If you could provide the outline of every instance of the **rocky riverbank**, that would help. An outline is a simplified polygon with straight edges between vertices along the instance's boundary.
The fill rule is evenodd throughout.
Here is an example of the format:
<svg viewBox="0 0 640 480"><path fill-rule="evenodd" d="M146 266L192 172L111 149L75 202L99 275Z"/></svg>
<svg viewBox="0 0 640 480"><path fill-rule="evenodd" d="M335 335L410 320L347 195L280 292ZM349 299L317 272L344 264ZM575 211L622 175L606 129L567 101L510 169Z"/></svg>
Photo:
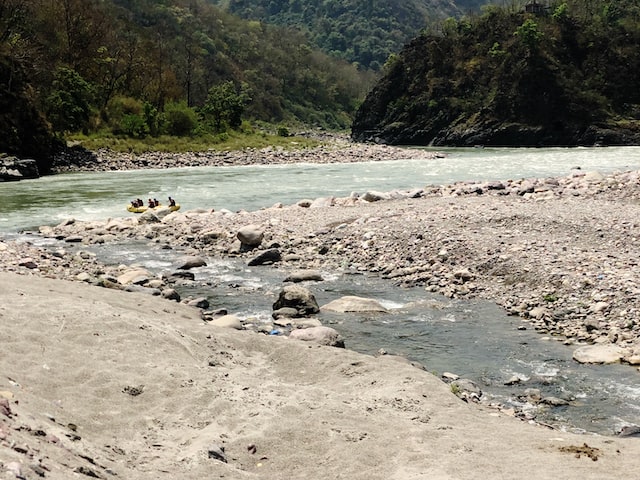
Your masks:
<svg viewBox="0 0 640 480"><path fill-rule="evenodd" d="M330 136L319 140L326 141L319 146L311 148L290 149L270 147L260 149L250 148L242 150L181 153L151 152L140 154L114 152L108 149L101 149L94 152L78 147L73 147L59 153L55 159L53 167L53 173L88 171L101 171L151 169L162 169L180 167L257 165L306 163L348 163L368 161L385 161L406 158L406 149L382 145L356 144L341 136ZM442 155L424 150L416 150L411 153L412 157L429 159Z"/></svg>
<svg viewBox="0 0 640 480"><path fill-rule="evenodd" d="M0 288L4 295L0 313L4 341L0 366L5 375L0 381L0 470L10 478L93 476L197 478L212 474L239 478L318 478L330 472L335 478L452 479L473 476L515 478L525 468L537 478L592 479L621 476L638 468L638 447L634 439L574 435L514 421L510 416L531 417L501 408L470 408L451 394L475 401L474 385L463 380L448 387L423 370L392 355L368 356L235 329L248 329L247 320L209 309L204 298L180 298L175 287L191 281L192 272L209 259L232 256L263 269L275 264L291 272L289 284L311 286L327 272L372 272L397 284L418 286L454 298L489 298L523 320L522 328L532 328L570 344L579 344L577 360L585 362L622 361L640 365L640 274L637 267L640 250L640 171L604 175L577 170L567 177L484 183L464 183L393 192L364 192L345 198L316 198L251 212L202 210L171 212L167 209L93 222L66 221L54 227L43 227L33 241L0 239ZM172 275L156 276L135 265L102 265L88 247L120 241L140 241L184 255ZM317 305L290 303L305 296L302 287L284 289L274 308L274 325L294 325L299 340L340 344L340 339L313 319ZM526 389L527 401L564 408L566 401ZM350 299L359 308L380 308L365 299ZM621 435L636 435L638 428L630 425ZM402 439L389 433L403 431Z"/></svg>
<svg viewBox="0 0 640 480"><path fill-rule="evenodd" d="M640 364L640 274L637 266L640 250L640 173L629 172L604 175L576 170L568 177L485 183L466 183L395 192L367 192L347 198L324 198L304 200L294 205L280 205L254 212L206 211L171 212L161 211L101 222L69 222L41 229L43 235L71 244L90 244L139 239L199 257L236 256L254 264L276 262L287 268L317 271L372 271L400 285L418 285L453 298L482 298L492 300L542 333L549 334L569 344L606 345L606 358L595 356L595 361L619 361ZM72 256L64 251L15 252L7 257L6 253L17 246L5 246L3 268L65 278L76 278L117 287L120 270L99 265L89 254L76 247ZM249 244L239 240L239 231L249 229L259 241ZM161 291L170 287L157 280L146 285Z"/></svg>

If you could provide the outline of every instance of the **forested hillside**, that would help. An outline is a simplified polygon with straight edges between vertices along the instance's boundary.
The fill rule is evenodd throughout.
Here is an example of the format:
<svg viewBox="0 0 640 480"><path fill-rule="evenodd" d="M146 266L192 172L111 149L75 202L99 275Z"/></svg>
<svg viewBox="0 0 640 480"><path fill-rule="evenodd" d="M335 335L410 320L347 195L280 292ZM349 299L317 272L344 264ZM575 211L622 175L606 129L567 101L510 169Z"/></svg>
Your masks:
<svg viewBox="0 0 640 480"><path fill-rule="evenodd" d="M485 0L325 0L320 2L316 0L211 0L243 18L259 20L268 23L296 27L306 34L316 46L336 57L358 65L363 69L379 70L390 54L398 52L406 42L428 27L438 28L440 22L449 17L458 17L471 11L478 11Z"/></svg>
<svg viewBox="0 0 640 480"><path fill-rule="evenodd" d="M473 145L555 145L640 143L640 6L636 0L604 1L565 0L549 6L530 4L531 13L519 8L490 7L481 15L445 22L442 35L421 35L408 44L385 68L384 76L368 96L357 113L352 128L352 138L362 141L370 140L395 144Z"/></svg>
<svg viewBox="0 0 640 480"><path fill-rule="evenodd" d="M220 133L227 128L238 128L244 119L278 122L294 122L337 128L348 127L357 102L372 84L371 77L345 62L340 62L312 48L304 36L293 31L235 17L204 0L0 0L0 87L3 109L0 113L0 152L24 153L30 125L46 131L45 117L55 133L104 131L131 136L157 135L163 133L182 135L207 132ZM27 103L32 114L16 115Z"/></svg>

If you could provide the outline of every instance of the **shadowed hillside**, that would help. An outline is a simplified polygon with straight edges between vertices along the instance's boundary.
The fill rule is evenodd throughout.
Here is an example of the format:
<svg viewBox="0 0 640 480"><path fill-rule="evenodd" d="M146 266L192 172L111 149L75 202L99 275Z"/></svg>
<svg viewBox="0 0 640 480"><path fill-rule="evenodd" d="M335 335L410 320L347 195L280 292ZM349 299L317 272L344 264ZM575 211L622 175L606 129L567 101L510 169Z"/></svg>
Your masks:
<svg viewBox="0 0 640 480"><path fill-rule="evenodd" d="M631 144L640 141L640 8L636 2L589 2L568 1L531 13L522 10L491 7L479 16L446 22L441 35L425 34L416 38L387 64L383 76L360 107L352 127L352 137L359 141L374 141L393 144L475 145L524 145Z"/></svg>

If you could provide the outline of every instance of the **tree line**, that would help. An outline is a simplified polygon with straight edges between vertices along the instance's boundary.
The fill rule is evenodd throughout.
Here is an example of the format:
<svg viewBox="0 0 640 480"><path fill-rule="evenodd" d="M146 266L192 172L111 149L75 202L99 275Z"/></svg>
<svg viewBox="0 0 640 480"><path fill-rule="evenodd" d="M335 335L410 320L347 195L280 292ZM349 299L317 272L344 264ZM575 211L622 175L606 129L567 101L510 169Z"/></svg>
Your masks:
<svg viewBox="0 0 640 480"><path fill-rule="evenodd" d="M244 119L274 123L287 122L343 129L349 125L357 104L372 83L373 76L311 48L306 38L295 31L270 26L260 22L242 20L203 0L0 0L0 87L1 93L0 130L23 128L13 107L24 102L34 109L31 121L47 121L58 135L68 132L104 132L133 136L169 134L180 135L207 133L219 134L230 128L238 128ZM12 150L5 142L0 150Z"/></svg>
<svg viewBox="0 0 640 480"><path fill-rule="evenodd" d="M561 1L485 7L481 13L443 22L438 31L424 32L385 64L383 76L364 101L356 116L353 126L354 138L384 138L389 142L455 144L492 142L506 144L529 142L571 143L595 130L617 132L609 136L613 141L627 142L640 134L640 4L634 0L561 0Z"/></svg>

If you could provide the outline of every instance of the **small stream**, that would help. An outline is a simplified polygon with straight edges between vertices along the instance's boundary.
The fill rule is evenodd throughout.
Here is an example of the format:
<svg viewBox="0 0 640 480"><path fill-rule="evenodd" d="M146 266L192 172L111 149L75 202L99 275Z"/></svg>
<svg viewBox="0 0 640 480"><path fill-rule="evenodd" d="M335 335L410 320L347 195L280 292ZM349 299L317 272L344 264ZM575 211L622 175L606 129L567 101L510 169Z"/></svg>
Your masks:
<svg viewBox="0 0 640 480"><path fill-rule="evenodd" d="M347 348L372 355L383 349L391 354L398 354L420 363L429 371L438 375L450 372L475 381L484 391L483 403L495 402L536 413L536 420L564 430L612 435L624 426L640 424L640 387L637 383L638 371L626 365L582 365L572 360L572 348L537 333L519 318L508 316L492 302L454 300L416 288L400 288L373 274L356 274L348 272L322 272L324 281L305 283L321 305L345 295L354 295L376 299L391 311L387 314L348 314L322 313L317 316L323 324L331 326L343 335ZM207 297L212 309L222 308L254 324L270 324L272 307L289 271L272 266L248 267L242 260L207 258L208 266L193 270L196 276L194 285L177 287L182 297ZM173 265L181 253L162 249L156 244L130 243L125 245L91 246L91 250L106 264L139 264L157 274L174 272ZM556 397L570 401L569 406L537 407L521 399L528 388L540 389L543 397ZM505 385L515 377L521 380L514 385Z"/></svg>

